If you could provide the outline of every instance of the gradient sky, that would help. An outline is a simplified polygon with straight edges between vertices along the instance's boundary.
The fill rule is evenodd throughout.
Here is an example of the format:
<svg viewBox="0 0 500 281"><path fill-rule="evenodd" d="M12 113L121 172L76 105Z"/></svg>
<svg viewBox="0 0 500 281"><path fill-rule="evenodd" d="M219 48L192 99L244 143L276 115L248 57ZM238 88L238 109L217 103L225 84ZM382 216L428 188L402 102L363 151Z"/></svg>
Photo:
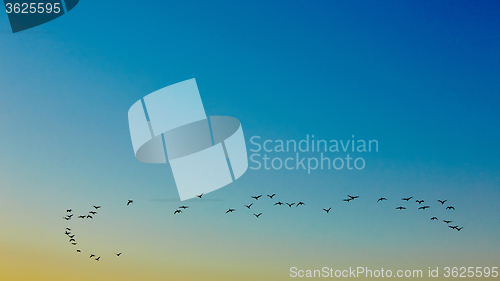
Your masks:
<svg viewBox="0 0 500 281"><path fill-rule="evenodd" d="M494 1L390 1L378 2L356 1L280 1L124 1L117 2L85 0L62 18L13 35L5 12L0 12L0 279L13 280L289 280L289 268L316 269L326 266L341 269L360 266L396 270L451 266L500 266L500 129L500 5ZM316 139L378 139L380 152L365 154L366 168L361 171L321 171L249 170L239 180L198 200L185 201L191 207L179 216L171 214L180 204L169 165L146 164L135 160L128 130L127 111L134 102L157 89L195 77L207 115L230 115L240 119L249 149L252 135L267 139L300 140L313 133ZM90 211L93 205L103 205L95 220L62 220L66 209L72 208L76 215ZM277 193L275 200L307 203L299 208L273 207L271 199L252 200L251 195ZM83 253L78 255L64 234L64 227L72 227ZM428 221L434 215L465 227L461 232L450 230L441 222ZM432 209L419 211L416 203L400 201L407 196L424 199ZM446 199L458 210L445 212L436 199ZM348 194L361 196L351 203L341 202ZM89 253L101 255L100 263L88 259ZM405 211L394 210L401 203L410 207ZM375 203L380 196L388 197L388 202ZM283 153L269 153L269 157L285 157ZM252 216L253 212L264 212L258 220ZM242 206L255 201L251 211ZM229 208L238 209L233 214L223 214ZM132 206L125 206L127 199L134 199ZM328 215L320 209L333 207Z"/></svg>

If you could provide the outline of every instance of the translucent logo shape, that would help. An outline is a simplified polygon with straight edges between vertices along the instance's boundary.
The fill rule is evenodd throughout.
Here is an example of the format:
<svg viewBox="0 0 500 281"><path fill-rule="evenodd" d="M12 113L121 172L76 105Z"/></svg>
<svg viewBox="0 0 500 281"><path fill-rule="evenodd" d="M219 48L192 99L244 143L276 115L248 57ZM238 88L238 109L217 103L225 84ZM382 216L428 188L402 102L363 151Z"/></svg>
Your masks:
<svg viewBox="0 0 500 281"><path fill-rule="evenodd" d="M248 167L247 152L242 128L238 119L227 116L212 116L207 119L195 79L190 79L161 89L150 94L133 104L128 113L129 127L135 156L140 161L147 163L166 163L167 158L170 164L181 201L193 198L197 195L213 191L231 183L243 175Z"/></svg>

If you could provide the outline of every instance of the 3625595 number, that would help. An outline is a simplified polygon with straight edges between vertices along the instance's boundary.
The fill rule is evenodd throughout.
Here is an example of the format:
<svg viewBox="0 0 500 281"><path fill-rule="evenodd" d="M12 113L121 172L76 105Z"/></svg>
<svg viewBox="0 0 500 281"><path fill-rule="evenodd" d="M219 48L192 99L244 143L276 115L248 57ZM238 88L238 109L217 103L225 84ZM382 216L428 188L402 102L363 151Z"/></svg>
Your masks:
<svg viewBox="0 0 500 281"><path fill-rule="evenodd" d="M471 277L469 278L476 277L497 277L499 276L498 271L498 267L463 267L457 268L459 267L446 267L444 268L445 274L444 272L444 277Z"/></svg>
<svg viewBox="0 0 500 281"><path fill-rule="evenodd" d="M31 14L40 13L53 13L57 14L61 12L61 3L10 3L6 3L6 12L10 14L11 13Z"/></svg>

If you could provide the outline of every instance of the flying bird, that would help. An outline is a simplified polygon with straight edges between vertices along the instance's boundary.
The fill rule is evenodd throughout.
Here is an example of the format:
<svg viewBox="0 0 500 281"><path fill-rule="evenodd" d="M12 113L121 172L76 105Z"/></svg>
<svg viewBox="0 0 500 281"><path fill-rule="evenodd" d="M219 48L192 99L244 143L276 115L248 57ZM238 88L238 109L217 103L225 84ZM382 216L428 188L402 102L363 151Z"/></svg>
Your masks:
<svg viewBox="0 0 500 281"><path fill-rule="evenodd" d="M89 258L95 257L94 253L93 255L92 253Z"/></svg>
<svg viewBox="0 0 500 281"><path fill-rule="evenodd" d="M94 218L90 215L87 215L87 218L93 219Z"/></svg>
<svg viewBox="0 0 500 281"><path fill-rule="evenodd" d="M424 210L431 207L427 206L422 206L424 207L420 207L418 208Z"/></svg>
<svg viewBox="0 0 500 281"><path fill-rule="evenodd" d="M72 218L68 217L62 217L66 220L70 220Z"/></svg>
<svg viewBox="0 0 500 281"><path fill-rule="evenodd" d="M403 198L401 199L407 201L408 201L412 199L413 197L412 195L411 197Z"/></svg>
<svg viewBox="0 0 500 281"><path fill-rule="evenodd" d="M68 241L71 242L76 242L76 240L72 238Z"/></svg>
<svg viewBox="0 0 500 281"><path fill-rule="evenodd" d="M85 219L87 217L85 216L78 216L78 218Z"/></svg>
<svg viewBox="0 0 500 281"><path fill-rule="evenodd" d="M377 202L384 201L388 200L386 199L388 198L382 197L378 199Z"/></svg>
<svg viewBox="0 0 500 281"><path fill-rule="evenodd" d="M175 210L173 214L176 215L174 214L182 213L182 211L180 210Z"/></svg>
<svg viewBox="0 0 500 281"><path fill-rule="evenodd" d="M448 226L449 228L456 229L458 228L458 225L454 226Z"/></svg>
<svg viewBox="0 0 500 281"><path fill-rule="evenodd" d="M447 203L447 200L436 200L443 205L446 201Z"/></svg>
<svg viewBox="0 0 500 281"><path fill-rule="evenodd" d="M227 210L226 213L230 213L235 211L235 209L231 209L231 208Z"/></svg>
<svg viewBox="0 0 500 281"><path fill-rule="evenodd" d="M305 205L305 202L304 204L301 200L296 206L297 207L300 205Z"/></svg>
<svg viewBox="0 0 500 281"><path fill-rule="evenodd" d="M253 204L252 202L251 204L247 205L243 205L246 207L249 209L250 209Z"/></svg>
<svg viewBox="0 0 500 281"><path fill-rule="evenodd" d="M101 256L98 257L94 260L99 261L100 257Z"/></svg>
<svg viewBox="0 0 500 281"><path fill-rule="evenodd" d="M419 203L420 204L424 202L424 200L416 200L415 202Z"/></svg>
<svg viewBox="0 0 500 281"><path fill-rule="evenodd" d="M454 210L456 209L452 206L449 206L445 208L448 210Z"/></svg>
<svg viewBox="0 0 500 281"><path fill-rule="evenodd" d="M457 231L461 231L462 228L463 230L463 227L459 227L461 228L456 228Z"/></svg>
<svg viewBox="0 0 500 281"><path fill-rule="evenodd" d="M94 215L98 213L94 211L89 211L89 215L90 214Z"/></svg>
<svg viewBox="0 0 500 281"><path fill-rule="evenodd" d="M75 242L70 243L73 245L77 245L77 243Z"/></svg>
<svg viewBox="0 0 500 281"><path fill-rule="evenodd" d="M278 202L273 205L283 205L283 203L279 201L280 202Z"/></svg>
<svg viewBox="0 0 500 281"><path fill-rule="evenodd" d="M70 235L71 233L67 231L65 231L66 236L67 235Z"/></svg>
<svg viewBox="0 0 500 281"><path fill-rule="evenodd" d="M71 229L70 228L66 228L66 230L71 231Z"/></svg>
<svg viewBox="0 0 500 281"><path fill-rule="evenodd" d="M72 211L72 209L69 209L65 211L71 213Z"/></svg>
<svg viewBox="0 0 500 281"><path fill-rule="evenodd" d="M271 195L267 195L270 199L274 199L272 198L277 194L273 194Z"/></svg>
<svg viewBox="0 0 500 281"><path fill-rule="evenodd" d="M287 206L291 207L296 204L294 203L290 203L292 204L286 203L286 205L289 205Z"/></svg>
<svg viewBox="0 0 500 281"><path fill-rule="evenodd" d="M187 206L181 206L178 208L185 209L190 208Z"/></svg>
<svg viewBox="0 0 500 281"><path fill-rule="evenodd" d="M201 195L197 195L195 196L201 199L204 194L204 193L199 194Z"/></svg>
<svg viewBox="0 0 500 281"><path fill-rule="evenodd" d="M354 196L348 195L348 197L349 197L353 200L359 198L359 196Z"/></svg>
<svg viewBox="0 0 500 281"><path fill-rule="evenodd" d="M68 235L69 238L74 238L76 236L74 235Z"/></svg>
<svg viewBox="0 0 500 281"><path fill-rule="evenodd" d="M100 206L93 206L96 210L102 207Z"/></svg>
<svg viewBox="0 0 500 281"><path fill-rule="evenodd" d="M405 207L401 206L397 207L396 209L400 210L407 209Z"/></svg>
<svg viewBox="0 0 500 281"><path fill-rule="evenodd" d="M131 204L132 202L133 204L133 200L128 200L127 205L127 206Z"/></svg>
<svg viewBox="0 0 500 281"><path fill-rule="evenodd" d="M348 202L349 202L354 199L350 198L347 198L349 199L343 199L343 201Z"/></svg>
<svg viewBox="0 0 500 281"><path fill-rule="evenodd" d="M81 253L81 250L79 249L75 250L79 253Z"/></svg>
<svg viewBox="0 0 500 281"><path fill-rule="evenodd" d="M123 253L120 252L115 254L117 255L115 256L119 256Z"/></svg>
<svg viewBox="0 0 500 281"><path fill-rule="evenodd" d="M66 217L70 218L74 215L72 214L71 214Z"/></svg>
<svg viewBox="0 0 500 281"><path fill-rule="evenodd" d="M433 217L429 220L433 221L431 220L438 220L438 218L436 217Z"/></svg>
<svg viewBox="0 0 500 281"><path fill-rule="evenodd" d="M331 206L329 209L322 209L327 213L329 213L330 209L331 211Z"/></svg>
<svg viewBox="0 0 500 281"><path fill-rule="evenodd" d="M260 215L262 215L262 213L256 214L254 212L254 216L258 218L259 218Z"/></svg>
<svg viewBox="0 0 500 281"><path fill-rule="evenodd" d="M263 195L258 195L260 196L252 196L250 197L255 199L257 200Z"/></svg>
<svg viewBox="0 0 500 281"><path fill-rule="evenodd" d="M447 224L451 223L452 222L454 221L444 220L442 221L445 222Z"/></svg>

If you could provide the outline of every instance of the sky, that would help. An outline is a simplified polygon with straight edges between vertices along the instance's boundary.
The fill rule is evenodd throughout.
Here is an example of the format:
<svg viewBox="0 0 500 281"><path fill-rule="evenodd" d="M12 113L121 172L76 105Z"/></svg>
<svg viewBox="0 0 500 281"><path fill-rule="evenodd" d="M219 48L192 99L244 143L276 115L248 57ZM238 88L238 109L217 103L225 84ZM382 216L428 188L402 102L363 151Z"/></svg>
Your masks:
<svg viewBox="0 0 500 281"><path fill-rule="evenodd" d="M500 267L500 148L500 79L500 5L494 1L379 1L294 1L115 1L82 1L66 15L34 28L12 34L6 12L0 11L0 273L7 280L289 280L291 267L307 269L363 267L393 269L422 269L426 275L428 267ZM134 158L127 118L128 109L139 99L159 89L195 77L207 116L233 116L241 121L249 157L254 153L250 138L260 136L262 140L304 140L306 136L329 140L378 140L379 152L351 153L367 162L363 170L300 170L250 169L238 180L199 199L180 202L169 164L145 164ZM94 219L64 221L67 209L72 209L76 216L92 210L94 205L102 205ZM76 236L79 245L72 247L63 231L68 226ZM271 158L295 157L294 153L259 151ZM465 227L460 232L447 228L443 218ZM275 201L306 203L298 207L274 206ZM421 211L414 199L422 199L432 208ZM172 215L179 205L190 206L182 214ZM350 202L342 202L348 194L361 196ZM102 256L98 263L88 258L90 253ZM344 151L324 156L346 158ZM311 151L300 157L321 157ZM264 195L258 202L249 196ZM234 213L224 214L228 208L237 209ZM400 198L414 196L409 203ZM254 203L250 211L243 205ZM276 193L273 201L265 196ZM457 210L444 210L450 204ZM448 199L444 206L437 199ZM264 213L255 219L253 212ZM394 209L402 204L407 210ZM389 200L376 202L382 196ZM429 221L435 215L440 221Z"/></svg>

